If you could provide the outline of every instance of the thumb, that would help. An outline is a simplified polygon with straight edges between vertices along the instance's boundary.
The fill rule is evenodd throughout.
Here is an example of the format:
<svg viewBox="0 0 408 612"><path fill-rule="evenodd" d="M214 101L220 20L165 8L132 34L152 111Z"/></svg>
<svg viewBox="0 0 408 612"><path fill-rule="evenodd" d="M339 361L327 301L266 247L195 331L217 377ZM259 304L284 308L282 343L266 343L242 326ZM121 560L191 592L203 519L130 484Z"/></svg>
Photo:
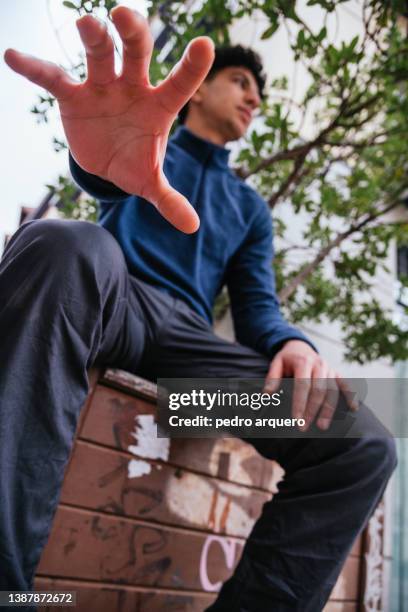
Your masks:
<svg viewBox="0 0 408 612"><path fill-rule="evenodd" d="M183 195L171 187L163 172L162 171L155 185L154 192L147 198L157 209L166 220L179 230L188 234L196 232L198 230L200 223L199 217L193 207Z"/></svg>
<svg viewBox="0 0 408 612"><path fill-rule="evenodd" d="M271 393L275 392L278 388L283 374L283 357L278 353L274 358L271 363L266 379L264 387L264 393Z"/></svg>

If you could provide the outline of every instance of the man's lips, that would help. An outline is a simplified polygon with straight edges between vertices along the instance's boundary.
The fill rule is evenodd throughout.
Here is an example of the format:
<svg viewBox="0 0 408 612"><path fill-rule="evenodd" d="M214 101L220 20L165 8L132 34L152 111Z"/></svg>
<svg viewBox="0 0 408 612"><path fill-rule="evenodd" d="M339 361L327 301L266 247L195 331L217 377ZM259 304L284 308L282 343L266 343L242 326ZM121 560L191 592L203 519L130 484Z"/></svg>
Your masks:
<svg viewBox="0 0 408 612"><path fill-rule="evenodd" d="M245 117L246 122L248 123L251 121L252 117L252 115L250 111L242 107L238 107L238 109L241 113L241 115Z"/></svg>

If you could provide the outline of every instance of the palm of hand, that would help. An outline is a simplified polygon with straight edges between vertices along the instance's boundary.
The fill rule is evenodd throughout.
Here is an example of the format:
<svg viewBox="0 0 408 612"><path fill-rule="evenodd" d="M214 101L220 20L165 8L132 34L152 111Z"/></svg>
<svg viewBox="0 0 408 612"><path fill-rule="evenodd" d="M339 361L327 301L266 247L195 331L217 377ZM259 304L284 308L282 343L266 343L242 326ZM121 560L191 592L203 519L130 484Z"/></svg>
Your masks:
<svg viewBox="0 0 408 612"><path fill-rule="evenodd" d="M114 49L112 40L101 22L88 15L78 20L77 25L87 53L88 79L83 83L75 83L57 66L8 49L4 58L11 68L46 89L57 98L65 133L73 156L83 169L110 181L128 193L139 195L150 201L169 222L182 231L191 232L198 228L199 221L196 213L184 196L172 188L164 175L162 167L170 128L179 110L188 100L204 79L213 61L213 44L205 37L195 39L188 47L179 63L175 66L166 80L157 87L150 86L148 73L153 44L147 23L141 16L124 7L118 7L110 14L123 42L123 65L121 75L116 75L114 68Z"/></svg>
<svg viewBox="0 0 408 612"><path fill-rule="evenodd" d="M59 103L63 125L73 156L83 169L112 182L126 192L148 198L154 198L156 188L161 179L163 161L169 132L174 116L160 106L155 97L154 88L146 87L144 91L126 91L126 85L118 79L103 91L98 91L91 85L76 91L71 99Z"/></svg>

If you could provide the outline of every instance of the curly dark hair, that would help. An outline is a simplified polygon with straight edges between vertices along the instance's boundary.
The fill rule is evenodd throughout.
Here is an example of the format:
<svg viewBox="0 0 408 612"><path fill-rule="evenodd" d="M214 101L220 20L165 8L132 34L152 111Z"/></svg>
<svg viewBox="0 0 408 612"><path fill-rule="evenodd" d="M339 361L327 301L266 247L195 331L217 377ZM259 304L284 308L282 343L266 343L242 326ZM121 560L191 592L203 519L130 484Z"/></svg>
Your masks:
<svg viewBox="0 0 408 612"><path fill-rule="evenodd" d="M266 80L261 59L259 55L250 48L246 48L240 45L233 46L221 46L215 48L215 58L211 68L205 80L211 80L221 69L232 66L244 67L251 71L256 81L261 99L264 98L264 88ZM188 110L188 103L179 111L178 118L180 124L184 124Z"/></svg>

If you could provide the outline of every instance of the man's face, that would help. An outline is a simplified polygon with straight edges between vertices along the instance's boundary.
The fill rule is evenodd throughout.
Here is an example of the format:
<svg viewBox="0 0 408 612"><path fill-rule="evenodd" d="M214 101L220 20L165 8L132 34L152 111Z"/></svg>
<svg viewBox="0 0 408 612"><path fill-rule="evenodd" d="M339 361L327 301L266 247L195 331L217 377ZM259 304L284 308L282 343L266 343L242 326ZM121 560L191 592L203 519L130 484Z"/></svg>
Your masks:
<svg viewBox="0 0 408 612"><path fill-rule="evenodd" d="M224 142L236 140L243 136L247 130L254 114L261 102L257 83L251 71L244 67L226 67L217 72L215 76L203 82L193 99L196 104L195 108L207 125L221 135Z"/></svg>

